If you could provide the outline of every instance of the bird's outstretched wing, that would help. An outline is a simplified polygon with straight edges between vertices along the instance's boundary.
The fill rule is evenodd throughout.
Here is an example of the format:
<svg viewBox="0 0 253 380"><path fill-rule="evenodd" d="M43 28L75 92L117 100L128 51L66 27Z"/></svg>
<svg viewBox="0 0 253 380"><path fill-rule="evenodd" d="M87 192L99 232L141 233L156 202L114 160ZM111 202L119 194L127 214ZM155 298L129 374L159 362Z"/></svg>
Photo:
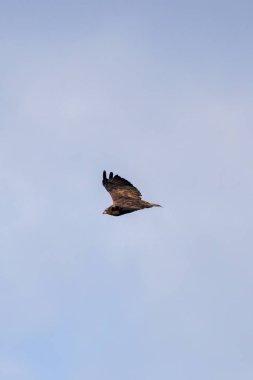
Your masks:
<svg viewBox="0 0 253 380"><path fill-rule="evenodd" d="M125 199L131 199L140 200L142 195L141 194L139 190L130 183L130 182L123 178L117 175L113 176L113 175L112 171L111 173L110 171L109 178L107 178L105 170L103 173L103 179L102 183L103 185L110 194L115 205L116 204L120 203Z"/></svg>

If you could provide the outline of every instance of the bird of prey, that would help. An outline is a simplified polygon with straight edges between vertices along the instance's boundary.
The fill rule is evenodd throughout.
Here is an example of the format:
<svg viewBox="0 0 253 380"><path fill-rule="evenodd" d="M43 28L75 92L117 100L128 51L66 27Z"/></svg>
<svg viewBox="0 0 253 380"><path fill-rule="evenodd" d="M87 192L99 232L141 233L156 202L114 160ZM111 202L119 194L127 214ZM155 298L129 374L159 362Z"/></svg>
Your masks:
<svg viewBox="0 0 253 380"><path fill-rule="evenodd" d="M118 216L140 210L146 208L157 207L161 207L159 204L151 203L145 201L141 199L141 194L139 190L135 187L128 181L118 175L114 176L111 171L108 179L105 170L103 172L103 179L102 184L112 197L113 203L112 205L104 210L103 214L106 214L114 216Z"/></svg>

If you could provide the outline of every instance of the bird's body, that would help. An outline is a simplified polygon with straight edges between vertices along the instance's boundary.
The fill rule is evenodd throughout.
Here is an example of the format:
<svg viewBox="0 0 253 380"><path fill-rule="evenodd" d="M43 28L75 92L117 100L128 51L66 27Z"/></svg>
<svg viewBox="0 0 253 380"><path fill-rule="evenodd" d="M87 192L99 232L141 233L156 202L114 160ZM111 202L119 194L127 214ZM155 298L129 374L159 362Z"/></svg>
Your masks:
<svg viewBox="0 0 253 380"><path fill-rule="evenodd" d="M162 207L159 205L154 203L150 203L145 201L141 199L141 194L139 190L135 187L128 181L121 177L117 175L113 176L111 171L108 179L106 175L106 171L104 171L102 184L110 194L113 201L113 205L104 210L104 214L115 216L119 216L146 208L157 207Z"/></svg>

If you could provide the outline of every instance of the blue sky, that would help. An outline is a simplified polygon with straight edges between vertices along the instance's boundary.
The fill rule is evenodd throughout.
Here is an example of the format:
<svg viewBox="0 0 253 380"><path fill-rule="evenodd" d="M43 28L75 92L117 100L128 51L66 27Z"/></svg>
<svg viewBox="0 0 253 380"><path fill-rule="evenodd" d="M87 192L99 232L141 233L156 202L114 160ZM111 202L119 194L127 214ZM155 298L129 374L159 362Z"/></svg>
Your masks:
<svg viewBox="0 0 253 380"><path fill-rule="evenodd" d="M252 102L253 96L252 2L206 1L13 1L0 2L0 51L1 55L0 126L1 231L0 248L0 378L7 380L119 380L203 380L251 380L253 376L252 281L253 128ZM103 169L114 172L128 179L140 189L144 199L162 204L162 209L146 210L116 218L101 214L112 201L100 183Z"/></svg>

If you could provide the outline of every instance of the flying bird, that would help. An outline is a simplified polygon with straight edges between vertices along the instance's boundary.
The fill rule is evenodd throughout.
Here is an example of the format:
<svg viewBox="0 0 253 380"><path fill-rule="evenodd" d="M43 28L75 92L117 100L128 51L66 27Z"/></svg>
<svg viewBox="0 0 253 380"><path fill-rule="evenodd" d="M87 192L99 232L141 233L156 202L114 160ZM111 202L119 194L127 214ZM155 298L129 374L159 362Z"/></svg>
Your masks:
<svg viewBox="0 0 253 380"><path fill-rule="evenodd" d="M135 187L128 181L118 175L114 176L112 172L110 172L109 177L108 179L106 173L104 169L102 183L105 188L109 193L113 201L112 205L104 210L103 214L106 214L114 216L118 216L140 210L146 208L157 207L161 207L159 204L151 203L145 201L141 199L141 194L139 190Z"/></svg>

